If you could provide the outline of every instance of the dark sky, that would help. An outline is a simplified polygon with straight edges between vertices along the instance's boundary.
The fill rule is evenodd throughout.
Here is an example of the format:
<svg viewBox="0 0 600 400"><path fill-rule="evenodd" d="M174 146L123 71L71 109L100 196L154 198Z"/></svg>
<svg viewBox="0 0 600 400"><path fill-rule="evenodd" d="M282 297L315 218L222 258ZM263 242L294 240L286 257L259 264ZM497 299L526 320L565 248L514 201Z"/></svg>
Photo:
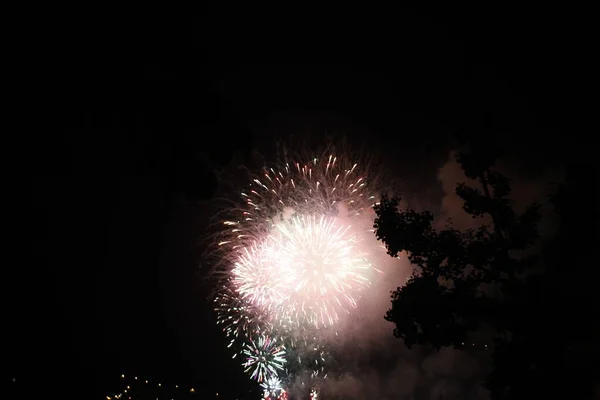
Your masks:
<svg viewBox="0 0 600 400"><path fill-rule="evenodd" d="M92 18L60 23L42 40L48 56L39 70L42 113L28 116L42 127L26 137L30 199L32 268L15 271L18 284L10 290L14 333L10 347L16 376L68 391L70 387L88 394L96 384L101 392L123 371L167 380L197 382L209 392L226 391L230 378L239 381L240 370L228 358L197 278L197 252L177 247L178 238L203 234L203 227L169 225L177 194L184 193L189 200L210 199L217 182L203 161L224 166L237 151L246 154L255 146L264 144L266 134L308 128L351 131L349 135L368 135L389 144L389 155L397 153L416 172L430 167L427 156L446 155L449 132L481 132L504 144L520 143L521 153L528 153L531 165L564 155L575 140L565 141L578 118L575 99L579 48L567 20L558 14L482 12L477 19L457 10L426 13L406 11L374 28L356 22L323 37L306 25L306 32L285 40L274 31L265 33L271 40L251 39L241 27L216 30L209 17L150 18ZM181 325L192 312L198 317L190 332L199 335L192 357Z"/></svg>

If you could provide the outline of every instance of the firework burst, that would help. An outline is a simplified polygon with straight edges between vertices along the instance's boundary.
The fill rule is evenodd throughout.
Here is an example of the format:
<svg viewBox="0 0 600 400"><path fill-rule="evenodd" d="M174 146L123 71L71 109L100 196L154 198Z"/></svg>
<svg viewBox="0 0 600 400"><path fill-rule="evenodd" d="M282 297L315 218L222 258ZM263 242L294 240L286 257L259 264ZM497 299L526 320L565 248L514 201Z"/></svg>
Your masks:
<svg viewBox="0 0 600 400"><path fill-rule="evenodd" d="M336 324L341 314L356 306L356 297L370 285L370 272L375 269L368 260L368 253L360 244L368 229L352 225L353 219L372 207L376 197L368 191L366 178L360 175L357 164L343 163L331 155L322 162L315 158L308 164L286 164L280 171L273 168L265 169L262 178L254 177L247 190L241 193L245 204L238 212L237 218L225 221L227 239L220 242L220 246L226 246L233 267L230 272L234 289L244 301L271 314L275 323L302 326L307 322L317 327Z"/></svg>
<svg viewBox="0 0 600 400"><path fill-rule="evenodd" d="M360 248L361 237L354 232L351 225L340 224L335 217L294 215L287 221L276 224L274 231L260 245L244 250L232 271L232 283L242 299L258 308L270 313L273 319L283 326L287 324L298 328L307 324L316 328L335 324L342 313L349 313L348 309L356 307L356 297L370 286L368 275L373 268L367 258L368 254Z"/></svg>
<svg viewBox="0 0 600 400"><path fill-rule="evenodd" d="M376 196L368 190L367 179L359 174L358 165L343 162L330 155L324 162L314 158L310 163L286 163L281 169L265 168L263 174L252 178L246 189L240 193L245 206L237 209L233 219L223 222L228 228L219 246L229 245L232 250L251 247L256 241L257 237L269 232L275 220L285 218L291 213L295 212L301 215L312 215L316 213L337 216L340 212L340 206L346 209L348 215L359 215L374 205Z"/></svg>
<svg viewBox="0 0 600 400"><path fill-rule="evenodd" d="M256 337L273 331L273 325L267 315L260 310L244 301L232 290L232 284L222 286L221 290L214 299L214 308L217 314L217 324L222 325L222 329L230 340L228 347L231 347L238 338L244 340L248 337Z"/></svg>
<svg viewBox="0 0 600 400"><path fill-rule="evenodd" d="M279 378L275 377L269 378L260 385L263 389L263 399L272 399L283 400L287 399L287 392L283 387L282 383Z"/></svg>
<svg viewBox="0 0 600 400"><path fill-rule="evenodd" d="M230 209L230 217L223 221L225 229L219 242L223 261L226 266L222 287L215 300L218 322L231 340L230 347L237 338L245 342L243 349L245 371L260 382L271 398L280 395L281 379L293 372L283 369L295 365L313 372L313 378L323 379L326 375L324 368L325 353L317 343L328 328L334 328L343 316L355 309L362 294L369 289L374 273L379 271L372 263L373 240L372 221L359 218L372 209L376 201L364 171L355 163L331 155L321 159L315 158L305 163L285 163L279 168L265 168L261 175L252 177L249 184L241 193L243 206ZM306 366L303 358L310 359L311 366ZM286 364L286 357L292 360L292 364Z"/></svg>
<svg viewBox="0 0 600 400"><path fill-rule="evenodd" d="M247 343L243 353L247 357L244 364L245 372L250 373L252 378L260 382L266 381L273 378L277 378L278 371L283 371L283 366L286 362L285 357L285 346L277 344L277 340L268 336L261 336L256 340L251 340Z"/></svg>

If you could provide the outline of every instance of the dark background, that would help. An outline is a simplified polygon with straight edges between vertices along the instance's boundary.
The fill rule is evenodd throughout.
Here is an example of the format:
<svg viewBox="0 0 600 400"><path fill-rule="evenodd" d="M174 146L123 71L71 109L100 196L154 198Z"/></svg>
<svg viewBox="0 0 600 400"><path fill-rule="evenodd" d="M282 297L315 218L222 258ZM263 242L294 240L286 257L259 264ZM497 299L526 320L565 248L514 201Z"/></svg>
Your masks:
<svg viewBox="0 0 600 400"><path fill-rule="evenodd" d="M238 396L251 388L238 366L229 357L206 300L208 291L198 278L197 251L178 252L176 235L202 235L204 226L167 227L180 196L192 202L211 198L218 183L210 168L225 166L236 152L245 157L273 131L283 135L306 126L316 129L363 131L389 144L389 155L402 157L416 175L432 166L428 158L447 154L449 133L464 132L483 134L508 147L517 141L531 168L548 162L588 160L581 121L584 59L577 18L573 13L517 10L439 10L428 12L401 10L387 20L354 21L341 28L327 22L301 27L291 38L275 29L262 32L236 24L218 25L210 15L142 18L91 15L73 20L58 18L40 39L43 63L34 69L41 79L36 91L42 110L27 117L38 126L25 135L26 162L17 172L26 176L29 186L27 267L16 266L9 290L8 330L9 378L16 377L19 390L79 398L108 393L121 373L195 385L212 396L215 391ZM200 334L193 352L177 314L198 314L192 332Z"/></svg>

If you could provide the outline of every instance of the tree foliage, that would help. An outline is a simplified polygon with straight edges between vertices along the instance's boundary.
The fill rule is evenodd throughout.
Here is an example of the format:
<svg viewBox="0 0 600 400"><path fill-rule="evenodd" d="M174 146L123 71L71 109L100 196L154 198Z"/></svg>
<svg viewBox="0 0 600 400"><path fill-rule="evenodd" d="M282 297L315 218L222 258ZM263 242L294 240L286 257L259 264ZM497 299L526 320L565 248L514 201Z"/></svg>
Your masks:
<svg viewBox="0 0 600 400"><path fill-rule="evenodd" d="M559 293L564 293L556 264L566 257L564 252L557 254L556 249L564 238L553 244L552 256L543 260L544 274L533 274L533 266L540 266L541 254L517 257L519 250L528 250L538 237L537 226L540 219L540 206L532 203L520 213L516 212L511 196L510 180L495 170L493 157L462 153L456 157L466 176L475 182L470 185L463 183L457 184L456 193L464 201L464 213L490 223L477 228L459 231L449 224L442 230L434 230L434 217L430 211L399 210L399 199L384 197L376 208L375 232L392 257L403 253L415 267L414 273L405 285L392 293L391 307L384 317L395 324L394 335L402 340L409 348L414 345L430 345L437 349L447 346L461 348L470 333L485 325L495 327L493 369L485 381L494 399L530 398L557 391L556 387L549 386L548 381L556 382L567 377L591 380L589 370L567 367L568 340L576 340L573 333L557 328L562 325L556 318L565 318L554 313L564 309L565 300L555 300ZM575 394L575 389L564 389L564 394ZM558 339L553 335L552 328L561 335ZM589 393L580 385L579 393Z"/></svg>
<svg viewBox="0 0 600 400"><path fill-rule="evenodd" d="M491 225L462 231L455 229L450 225L440 231L433 228L434 218L430 211L399 210L399 199L384 197L376 208L377 217L374 226L377 238L385 244L389 255L396 257L401 251L416 268L414 273L407 283L392 294L392 307L386 315L386 319L396 324L394 335L403 339L408 348L415 344L430 344L437 349L446 346L461 347L468 333L484 323L506 324L506 314L510 313L508 306L516 301L514 297L514 286L519 274L534 263L536 259L517 259L510 255L512 251L525 249L538 238L536 226L540 218L540 206L533 203L520 214L515 213L508 178L493 170L493 162L480 162L470 154L458 154L457 160L463 168L466 176L476 181L479 187L469 186L465 183L458 184L455 192L464 202L463 210L474 218L490 217ZM494 284L502 294L502 302L498 301L498 296L487 294L480 290L483 284Z"/></svg>

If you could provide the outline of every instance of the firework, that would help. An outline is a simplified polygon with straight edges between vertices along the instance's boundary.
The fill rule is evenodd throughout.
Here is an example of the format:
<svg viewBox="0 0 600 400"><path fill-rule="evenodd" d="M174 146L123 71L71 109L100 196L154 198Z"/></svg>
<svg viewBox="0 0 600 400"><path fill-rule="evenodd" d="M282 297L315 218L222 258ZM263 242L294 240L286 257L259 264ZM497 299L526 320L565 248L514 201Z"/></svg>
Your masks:
<svg viewBox="0 0 600 400"><path fill-rule="evenodd" d="M366 178L360 175L357 164L346 165L331 155L324 162L314 159L305 165L288 163L281 170L265 169L262 179L253 178L248 190L241 193L246 206L239 211L238 219L225 221L229 240L222 241L219 245L228 245L231 250L234 289L247 303L267 311L276 323L301 327L306 326L305 322L316 327L336 324L340 316L356 306L356 297L370 285L369 275L373 268L361 243L367 229L352 224L353 218L374 205L375 197L368 191Z"/></svg>
<svg viewBox="0 0 600 400"><path fill-rule="evenodd" d="M283 364L285 364L285 346L277 344L277 340L268 336L261 336L256 340L250 340L243 352L246 357L246 361L244 365L245 371L251 373L251 377L261 382L277 377L278 370L283 370Z"/></svg>
<svg viewBox="0 0 600 400"><path fill-rule="evenodd" d="M376 199L363 172L358 165L332 155L321 160L316 158L306 163L285 163L281 168L266 168L260 176L254 176L241 194L243 206L231 209L231 216L224 221L225 230L219 244L226 268L222 288L214 301L218 322L231 340L230 347L237 338L246 343L243 348L245 371L262 384L266 398L278 398L287 393L282 388L282 378L291 373L284 365L312 372L312 380L321 380L327 375L323 367L325 353L320 345L315 343L356 307L363 293L369 289L374 272L381 272L372 263L373 238L372 221L359 218L372 208Z"/></svg>
<svg viewBox="0 0 600 400"><path fill-rule="evenodd" d="M303 215L323 214L337 216L340 212L340 208L345 208L348 215L360 215L375 204L375 196L368 189L366 177L359 175L358 164L349 164L341 162L334 156L329 156L324 162L314 159L307 164L287 163L280 169L266 168L262 175L252 178L250 184L241 194L244 207L237 209L233 219L223 222L228 228L224 238L218 245L228 245L231 250L237 251L242 248L248 248L255 244L259 237L270 231L274 220L284 219L294 212Z"/></svg>
<svg viewBox="0 0 600 400"><path fill-rule="evenodd" d="M244 250L232 271L234 288L243 300L271 314L273 319L281 325L288 324L297 327L308 325L317 328L335 324L343 313L348 313L350 308L356 308L356 297L370 285L368 274L373 268L367 258L367 254L360 248L361 236L352 230L352 226L339 223L335 217L317 216L302 216L294 215L287 221L276 224L274 231L260 245Z"/></svg>
<svg viewBox="0 0 600 400"><path fill-rule="evenodd" d="M280 391L282 388L281 380L279 378L275 377L271 377L267 379L262 383L261 382L261 387L266 391L271 392Z"/></svg>
<svg viewBox="0 0 600 400"><path fill-rule="evenodd" d="M242 299L232 290L232 285L224 285L219 293L214 300L214 308L217 313L217 324L223 326L222 328L226 335L230 340L228 347L232 347L236 340L240 339L244 340L248 337L256 337L273 331L273 326L269 318L266 314Z"/></svg>
<svg viewBox="0 0 600 400"><path fill-rule="evenodd" d="M280 379L276 377L270 377L260 385L263 389L263 399L273 399L282 400L287 399L287 393L283 387L282 383Z"/></svg>

